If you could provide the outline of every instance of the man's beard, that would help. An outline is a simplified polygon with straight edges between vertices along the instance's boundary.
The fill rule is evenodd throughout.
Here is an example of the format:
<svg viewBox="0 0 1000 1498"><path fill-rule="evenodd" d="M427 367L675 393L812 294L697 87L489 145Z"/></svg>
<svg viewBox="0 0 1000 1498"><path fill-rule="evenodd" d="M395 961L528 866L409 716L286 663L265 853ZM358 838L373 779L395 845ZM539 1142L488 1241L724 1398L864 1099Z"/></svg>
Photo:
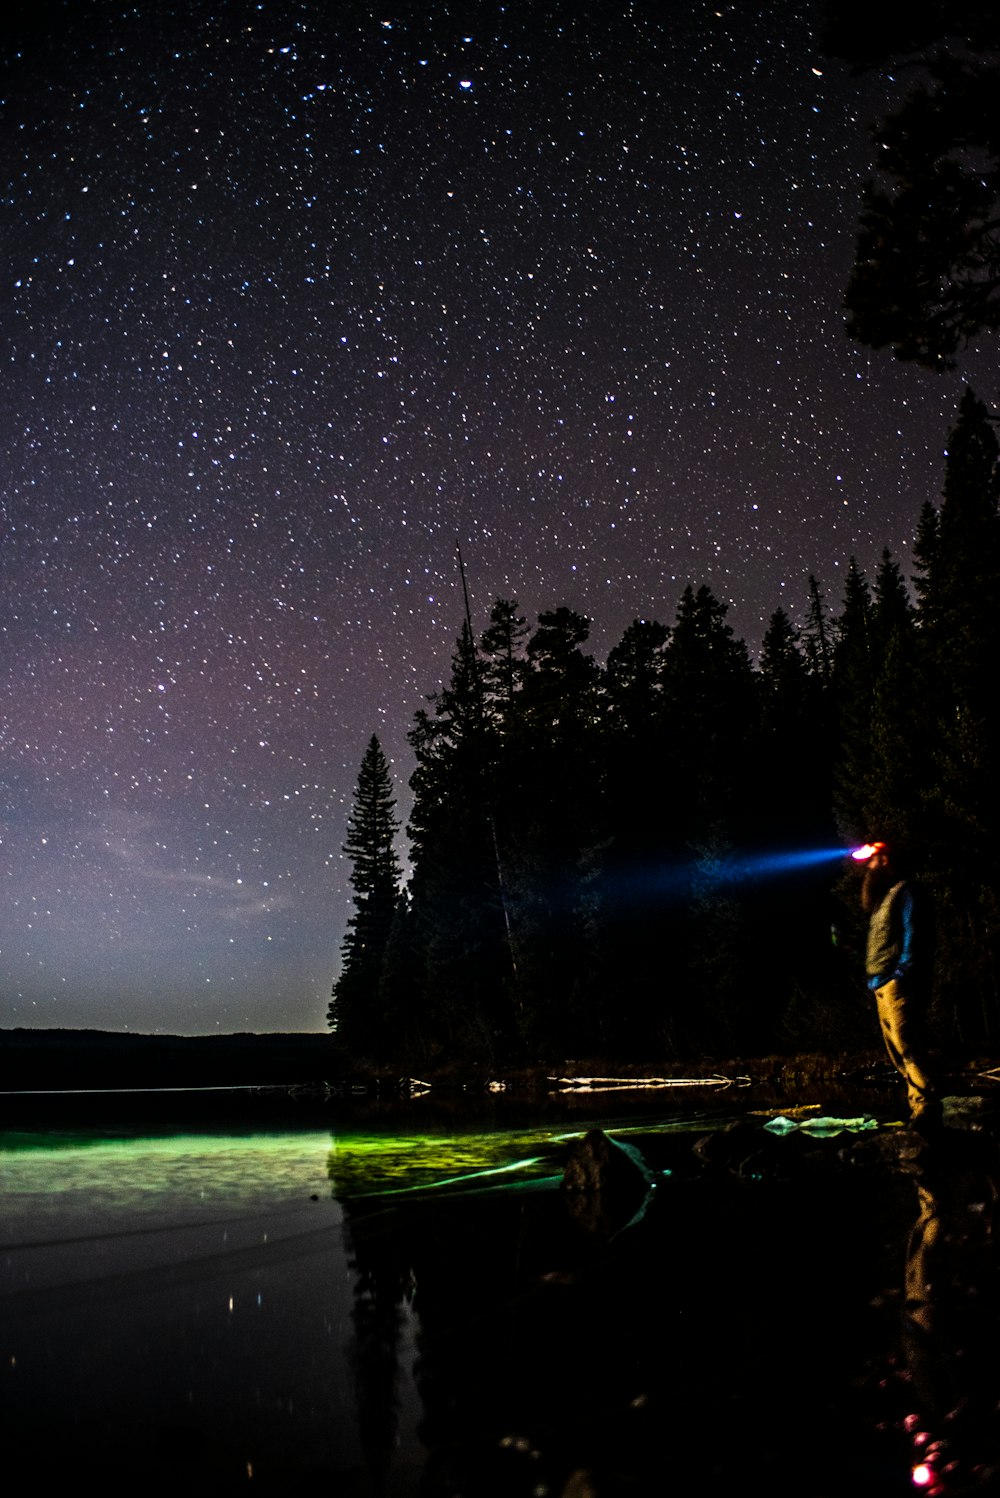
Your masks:
<svg viewBox="0 0 1000 1498"><path fill-rule="evenodd" d="M865 914L870 914L880 905L895 881L892 872L884 865L878 865L874 867L866 868L861 889L861 904Z"/></svg>

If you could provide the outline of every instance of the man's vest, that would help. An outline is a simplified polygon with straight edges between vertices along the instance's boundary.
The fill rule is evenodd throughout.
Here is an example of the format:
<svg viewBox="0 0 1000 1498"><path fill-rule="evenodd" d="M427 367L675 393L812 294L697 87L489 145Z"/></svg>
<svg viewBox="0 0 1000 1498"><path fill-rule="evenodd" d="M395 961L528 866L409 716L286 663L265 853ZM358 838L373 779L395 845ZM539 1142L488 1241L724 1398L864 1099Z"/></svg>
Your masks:
<svg viewBox="0 0 1000 1498"><path fill-rule="evenodd" d="M897 898L904 887L904 881L900 881L891 887L871 916L868 931L866 959L866 971L869 977L891 974L897 965L903 947L903 927Z"/></svg>

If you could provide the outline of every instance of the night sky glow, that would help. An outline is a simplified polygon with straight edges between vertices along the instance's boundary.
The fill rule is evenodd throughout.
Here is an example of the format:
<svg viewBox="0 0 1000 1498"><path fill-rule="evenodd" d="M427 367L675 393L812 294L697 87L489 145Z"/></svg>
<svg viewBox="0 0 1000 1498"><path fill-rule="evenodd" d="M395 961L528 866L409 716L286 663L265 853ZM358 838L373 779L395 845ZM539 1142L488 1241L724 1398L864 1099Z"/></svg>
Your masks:
<svg viewBox="0 0 1000 1498"><path fill-rule="evenodd" d="M933 376L851 345L841 329L861 183L872 167L866 123L895 93L888 76L857 80L817 51L818 8L810 4L406 4L381 10L343 0L34 1L7 19L0 71L3 593L0 597L0 1024L170 1031L321 1030L350 900L342 843L361 756L374 731L391 759L404 815L412 715L445 676L464 609L454 550L460 541L479 629L495 596L517 597L526 616L565 604L589 615L599 658L637 615L671 623L684 585L709 583L753 653L774 608L802 622L811 571L837 606L850 556L870 574L887 544L907 571L919 505L940 495L944 448L965 378L987 402L995 397L995 358L986 346L951 376Z"/></svg>

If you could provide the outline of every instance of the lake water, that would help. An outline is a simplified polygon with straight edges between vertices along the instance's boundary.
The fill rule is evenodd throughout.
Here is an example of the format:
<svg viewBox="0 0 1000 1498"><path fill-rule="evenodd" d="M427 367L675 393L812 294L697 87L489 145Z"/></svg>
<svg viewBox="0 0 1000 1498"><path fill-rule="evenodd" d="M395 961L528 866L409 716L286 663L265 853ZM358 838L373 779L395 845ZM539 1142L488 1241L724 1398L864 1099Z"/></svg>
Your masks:
<svg viewBox="0 0 1000 1498"><path fill-rule="evenodd" d="M0 1137L0 1351L3 1361L4 1472L27 1483L149 1494L523 1495L563 1498L658 1492L731 1494L745 1488L804 1498L997 1491L1000 1372L996 1225L1000 1160L989 1091L952 1101L944 1141L927 1152L901 1124L896 1094L839 1095L835 1107L765 1103L751 1091L557 1099L540 1106L411 1098L387 1105L314 1107L299 1126L263 1127L268 1117L181 1129L108 1120L6 1130ZM622 1179L599 1192L564 1190L563 1173L594 1125L607 1134Z"/></svg>

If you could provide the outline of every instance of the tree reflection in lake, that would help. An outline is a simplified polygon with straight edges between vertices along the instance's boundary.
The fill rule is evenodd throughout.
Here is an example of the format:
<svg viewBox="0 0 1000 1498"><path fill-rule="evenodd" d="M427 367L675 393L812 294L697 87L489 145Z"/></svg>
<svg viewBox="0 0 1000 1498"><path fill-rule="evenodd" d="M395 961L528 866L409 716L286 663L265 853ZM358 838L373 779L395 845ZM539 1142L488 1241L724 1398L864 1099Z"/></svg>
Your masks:
<svg viewBox="0 0 1000 1498"><path fill-rule="evenodd" d="M593 1161L552 1190L543 1178L579 1159L574 1139L565 1135L531 1166L536 1178L482 1176L463 1188L460 1170L423 1171L413 1192L396 1176L391 1192L357 1196L359 1178L341 1145L331 1154L331 1178L344 1206L356 1279L354 1355L362 1430L376 1492L395 1439L392 1406L401 1317L414 1317L423 1468L412 1489L427 1498L531 1494L568 1498L668 1491L729 1494L745 1486L795 1498L993 1491L995 1481L998 1317L994 1228L1000 1171L992 1118L984 1112L954 1121L935 1150L921 1150L907 1129L857 1119L823 1130L813 1114L777 1123L766 1116L604 1130L640 1154L613 1179Z"/></svg>

